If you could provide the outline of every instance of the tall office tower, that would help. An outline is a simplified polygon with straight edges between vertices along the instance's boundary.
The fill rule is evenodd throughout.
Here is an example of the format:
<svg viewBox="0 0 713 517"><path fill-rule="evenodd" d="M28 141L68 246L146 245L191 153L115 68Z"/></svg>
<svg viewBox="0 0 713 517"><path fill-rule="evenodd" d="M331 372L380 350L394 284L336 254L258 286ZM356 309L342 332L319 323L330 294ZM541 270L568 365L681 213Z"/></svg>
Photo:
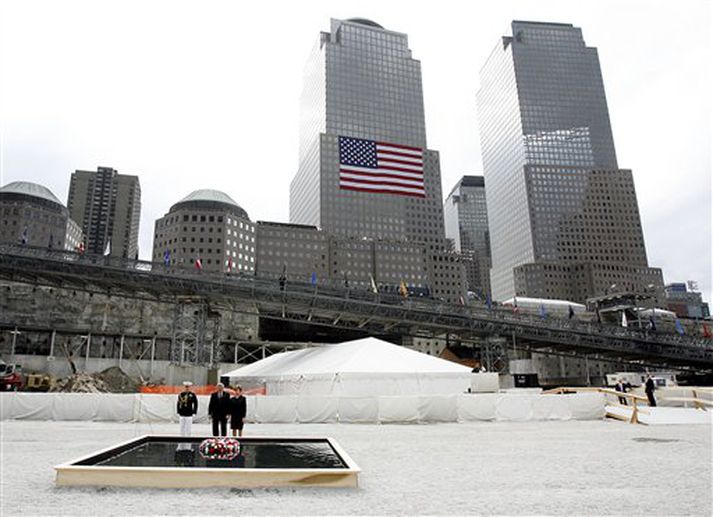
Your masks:
<svg viewBox="0 0 713 517"><path fill-rule="evenodd" d="M444 263L453 266L454 258L444 253L445 247L438 152L427 149L420 62L412 58L406 35L388 30L371 21L362 19L332 20L330 32L322 32L312 51L305 68L305 80L301 100L299 168L290 186L290 222L315 226L331 235L345 237L385 239L424 243L433 255L429 268L434 295L448 299L458 298L457 289L445 275Z"/></svg>
<svg viewBox="0 0 713 517"><path fill-rule="evenodd" d="M494 298L501 300L517 295L579 300L602 293L616 284L616 290L639 291L650 285L663 286L661 270L648 265L631 171L618 168L597 50L586 46L580 29L569 24L512 21L512 35L500 39L481 71L481 83L477 99L489 221L492 259L491 280Z"/></svg>
<svg viewBox="0 0 713 517"><path fill-rule="evenodd" d="M484 299L490 291L490 248L484 176L471 176L467 175L462 177L454 187L446 199L444 205L444 213L446 237L453 240L455 249L468 260L464 261L469 290Z"/></svg>
<svg viewBox="0 0 713 517"><path fill-rule="evenodd" d="M68 207L71 217L82 227L86 240L86 250L90 253L104 254L108 249L113 257L138 258L138 240L141 204L141 190L138 177L120 174L112 168L98 167L97 172L77 170L72 174L68 199Z"/></svg>

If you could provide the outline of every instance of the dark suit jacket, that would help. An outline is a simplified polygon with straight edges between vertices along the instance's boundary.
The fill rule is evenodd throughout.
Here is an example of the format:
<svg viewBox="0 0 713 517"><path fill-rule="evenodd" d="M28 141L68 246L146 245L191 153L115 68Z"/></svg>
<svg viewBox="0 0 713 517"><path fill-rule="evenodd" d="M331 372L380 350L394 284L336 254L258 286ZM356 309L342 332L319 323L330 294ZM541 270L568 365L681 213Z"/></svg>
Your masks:
<svg viewBox="0 0 713 517"><path fill-rule="evenodd" d="M212 418L225 419L229 413L230 403L230 395L226 392L224 390L220 397L217 391L211 394L208 409L208 413Z"/></svg>

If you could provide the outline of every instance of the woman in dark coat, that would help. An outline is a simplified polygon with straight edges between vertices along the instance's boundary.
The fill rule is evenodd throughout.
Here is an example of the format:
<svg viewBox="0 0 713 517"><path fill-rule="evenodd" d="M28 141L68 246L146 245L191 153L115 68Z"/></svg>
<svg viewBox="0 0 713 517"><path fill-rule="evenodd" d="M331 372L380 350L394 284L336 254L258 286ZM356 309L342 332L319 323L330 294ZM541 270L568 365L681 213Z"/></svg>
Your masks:
<svg viewBox="0 0 713 517"><path fill-rule="evenodd" d="M242 394L242 387L239 385L235 387L235 395L230 400L230 424L232 431L232 435L235 436L237 430L237 436L242 436L243 432L244 421L247 411L246 399Z"/></svg>

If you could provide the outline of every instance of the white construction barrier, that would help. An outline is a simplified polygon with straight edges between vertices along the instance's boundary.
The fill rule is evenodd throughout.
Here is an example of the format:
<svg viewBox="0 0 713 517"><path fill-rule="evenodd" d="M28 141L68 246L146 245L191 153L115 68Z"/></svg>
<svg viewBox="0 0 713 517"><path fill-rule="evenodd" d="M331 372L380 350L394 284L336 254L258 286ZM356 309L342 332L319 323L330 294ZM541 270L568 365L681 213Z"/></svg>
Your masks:
<svg viewBox="0 0 713 517"><path fill-rule="evenodd" d="M496 393L490 394L468 395L459 395L457 399L457 406L458 418L460 422L473 421L487 421L496 419L496 407L501 395Z"/></svg>
<svg viewBox="0 0 713 517"><path fill-rule="evenodd" d="M97 400L96 413L92 419L96 421L104 421L131 422L135 420L134 407L140 403L141 394L107 394L103 395L97 395Z"/></svg>
<svg viewBox="0 0 713 517"><path fill-rule="evenodd" d="M345 423L376 423L379 419L379 402L377 397L369 396L371 397L340 397L338 400L338 417L340 422Z"/></svg>
<svg viewBox="0 0 713 517"><path fill-rule="evenodd" d="M603 393L592 392L590 393L579 393L566 395L562 395L567 402L571 415L571 419L578 420L588 420L603 419L606 414L606 399Z"/></svg>
<svg viewBox="0 0 713 517"><path fill-rule="evenodd" d="M438 395L434 396L423 396L419 397L419 405L418 410L419 420L423 422L456 422L458 419L457 395Z"/></svg>
<svg viewBox="0 0 713 517"><path fill-rule="evenodd" d="M535 396L531 397L533 410L532 417L533 420L570 420L573 416L569 405L567 399L570 395L564 396Z"/></svg>
<svg viewBox="0 0 713 517"><path fill-rule="evenodd" d="M77 393L58 393L53 397L52 412L52 420L58 421L65 420L94 420L98 411L99 399L99 395L94 393L81 394Z"/></svg>
<svg viewBox="0 0 713 517"><path fill-rule="evenodd" d="M141 422L178 422L178 416L176 412L176 397L167 395L151 395L141 394L139 397L139 403L134 406L135 414L134 420Z"/></svg>
<svg viewBox="0 0 713 517"><path fill-rule="evenodd" d="M337 397L299 397L297 400L297 420L301 423L332 423L337 421L338 401Z"/></svg>
<svg viewBox="0 0 713 517"><path fill-rule="evenodd" d="M2 394L3 398L10 396L15 398L12 404L13 413L12 418L15 419L41 420L53 420L52 410L55 397L55 394L41 393L13 393L11 394Z"/></svg>
<svg viewBox="0 0 713 517"><path fill-rule="evenodd" d="M419 419L419 396L383 396L378 398L378 414L379 422L386 423L402 423L417 422Z"/></svg>
<svg viewBox="0 0 713 517"><path fill-rule="evenodd" d="M9 420L14 418L14 403L16 398L13 393L9 395L5 394L0 394L0 421Z"/></svg>
<svg viewBox="0 0 713 517"><path fill-rule="evenodd" d="M496 419L500 421L527 421L533 419L533 400L535 396L527 395L504 394L498 401L496 407Z"/></svg>
<svg viewBox="0 0 713 517"><path fill-rule="evenodd" d="M288 396L272 396L256 397L255 402L256 402L255 417L257 422L266 423L293 423L297 421L297 406L298 396L286 395Z"/></svg>
<svg viewBox="0 0 713 517"><path fill-rule="evenodd" d="M414 396L348 397L308 396L248 396L246 420L251 423L339 422L348 423L396 423L435 422L558 420L588 420L605 418L605 395L598 393L583 393L564 395L520 394L504 393ZM136 394L20 393L0 393L0 417L4 420L19 419L63 421L67 420L137 422L177 422L176 395ZM193 421L206 422L209 396L199 396L198 412Z"/></svg>

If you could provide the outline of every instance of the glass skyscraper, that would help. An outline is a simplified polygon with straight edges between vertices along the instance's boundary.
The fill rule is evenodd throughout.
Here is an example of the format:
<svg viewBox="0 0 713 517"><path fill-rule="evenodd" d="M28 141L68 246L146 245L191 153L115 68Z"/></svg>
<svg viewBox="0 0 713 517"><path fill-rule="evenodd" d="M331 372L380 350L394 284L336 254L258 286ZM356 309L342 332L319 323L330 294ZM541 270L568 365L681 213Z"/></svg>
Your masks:
<svg viewBox="0 0 713 517"><path fill-rule="evenodd" d="M441 185L438 152L427 149L420 61L412 58L406 35L388 30L373 22L361 19L345 20L332 19L330 33L322 33L307 62L301 100L300 165L290 187L290 222L314 225L334 235L396 239L424 242L436 247L442 246L444 235L441 201ZM426 196L422 198L350 191L339 188L339 136L352 137L424 149L424 179Z"/></svg>
<svg viewBox="0 0 713 517"><path fill-rule="evenodd" d="M488 220L484 177L467 175L462 177L451 191L444 203L444 214L446 238L453 240L455 250L466 258L465 265L468 289L484 300L490 291L490 254Z"/></svg>
<svg viewBox="0 0 713 517"><path fill-rule="evenodd" d="M435 295L451 300L459 298L463 279L454 258L445 252L445 243L439 158L438 152L427 148L420 62L412 57L406 34L388 30L373 21L362 19L339 20L331 19L331 32L322 32L309 57L305 69L301 105L299 168L290 185L290 223L312 225L336 237L378 239L422 244L425 252L431 255L428 268L431 288ZM424 197L348 190L340 187L340 136L422 149ZM419 277L409 273L404 280L407 284ZM394 261L399 262L398 250L394 247Z"/></svg>
<svg viewBox="0 0 713 517"><path fill-rule="evenodd" d="M619 290L638 291L651 284L662 286L661 270L648 266L631 170L618 169L597 49L586 46L580 29L569 24L512 21L512 34L501 38L482 69L477 101L487 198L492 258L491 280L494 299L503 300L514 295L581 300L599 294L615 283Z"/></svg>

